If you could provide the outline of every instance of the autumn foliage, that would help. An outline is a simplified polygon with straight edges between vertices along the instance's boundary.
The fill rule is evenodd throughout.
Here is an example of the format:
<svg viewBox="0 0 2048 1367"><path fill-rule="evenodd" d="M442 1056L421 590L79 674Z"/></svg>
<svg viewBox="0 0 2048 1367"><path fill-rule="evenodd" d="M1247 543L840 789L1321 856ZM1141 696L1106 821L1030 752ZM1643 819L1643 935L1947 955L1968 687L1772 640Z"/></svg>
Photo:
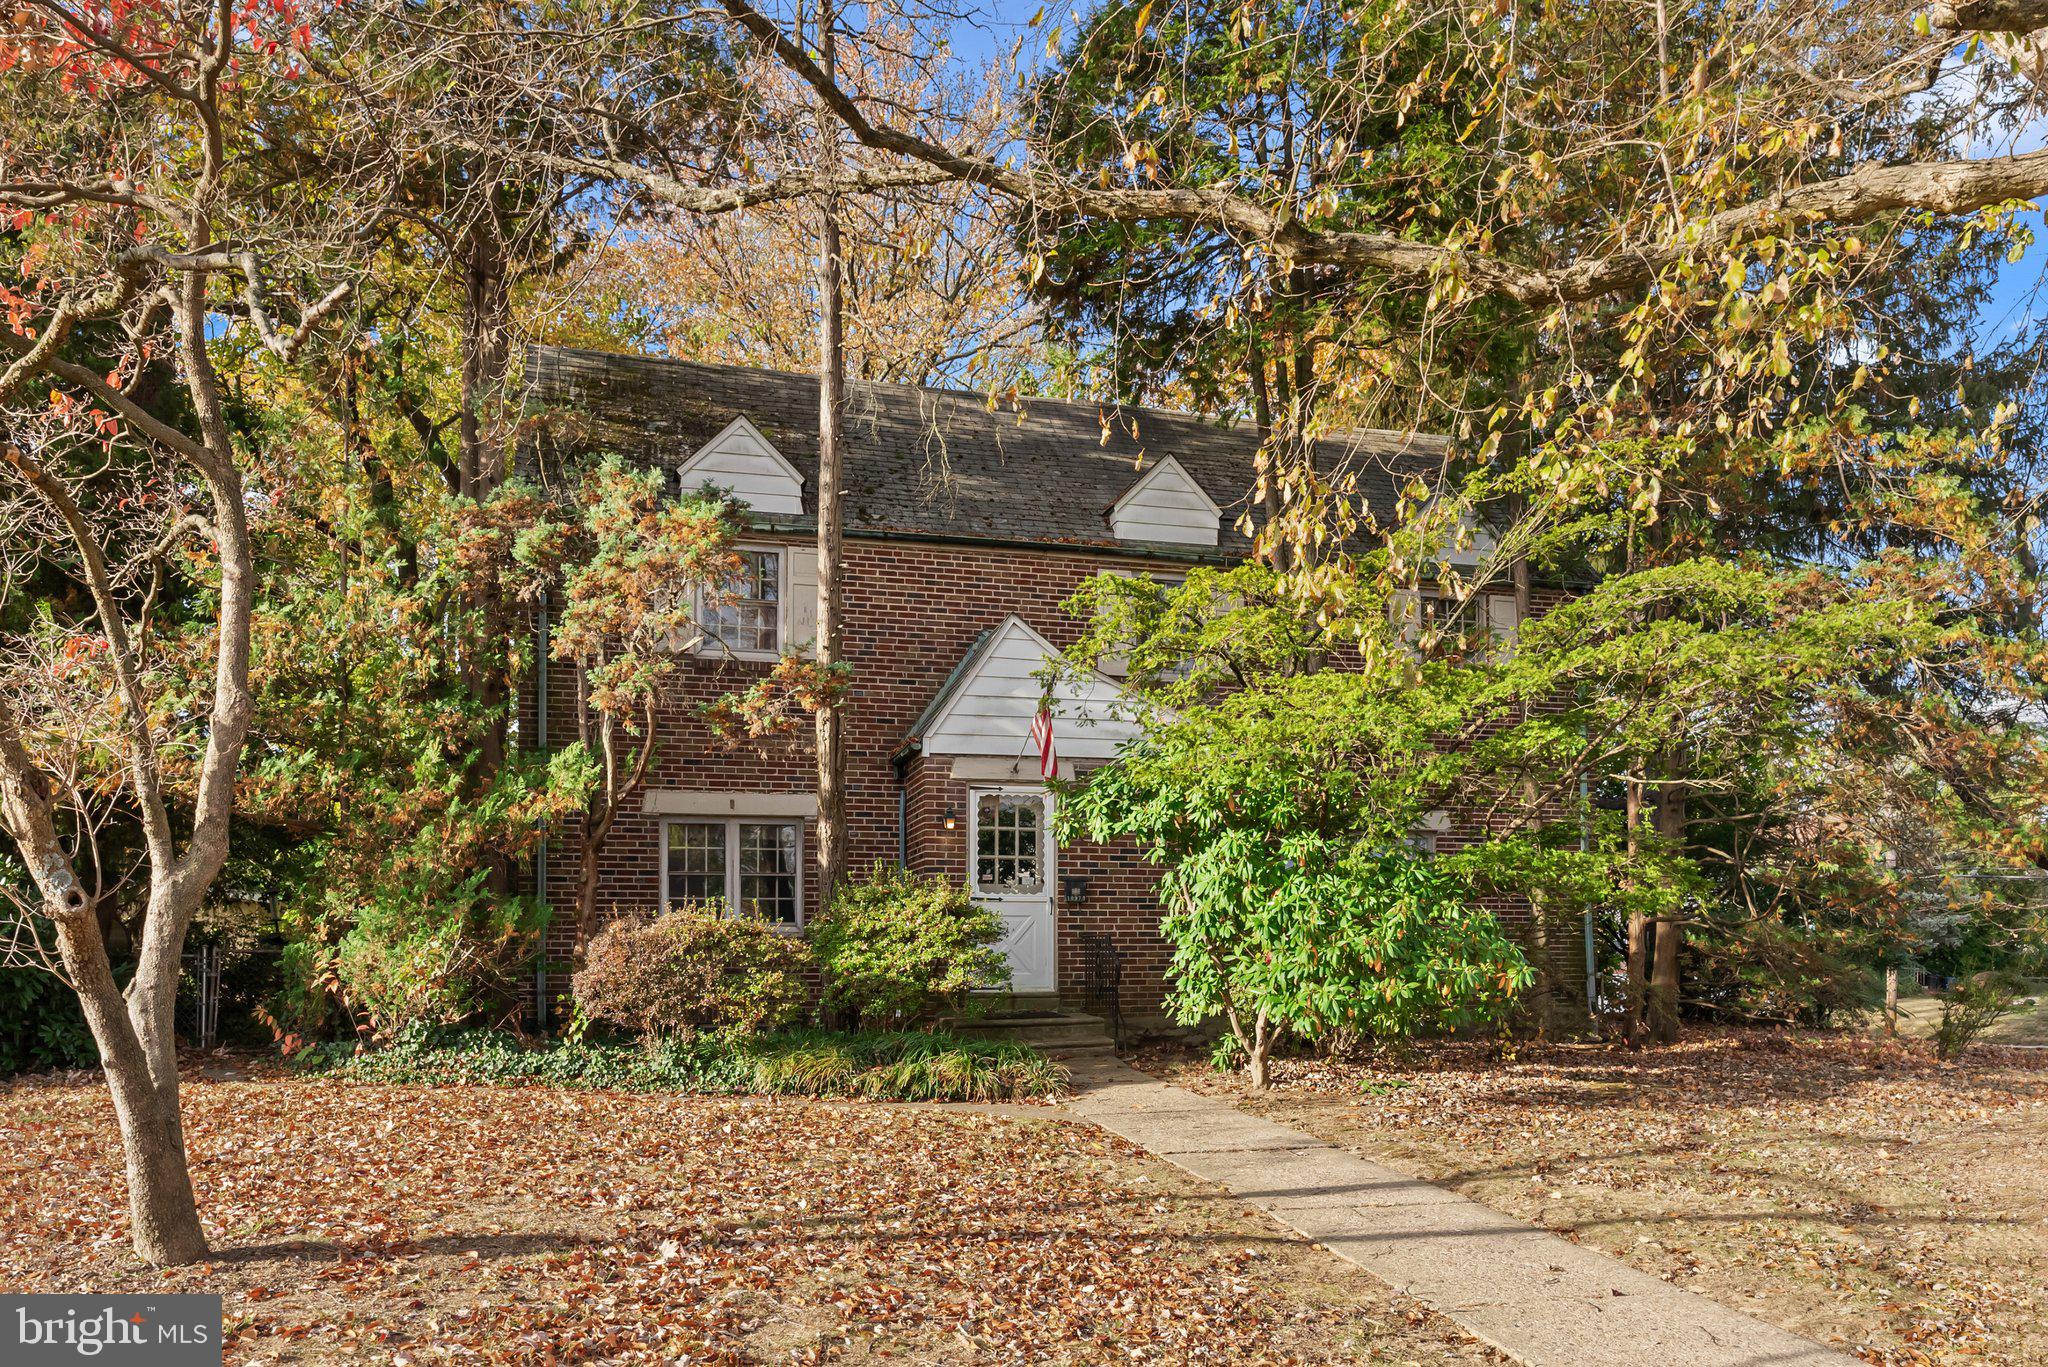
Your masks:
<svg viewBox="0 0 2048 1367"><path fill-rule="evenodd" d="M718 909L678 908L646 921L630 917L615 920L593 938L573 979L574 1003L585 1017L649 1039L689 1036L698 1032L759 1032L790 1026L806 1015L810 999L803 976L812 964L803 942L754 917L721 915Z"/></svg>

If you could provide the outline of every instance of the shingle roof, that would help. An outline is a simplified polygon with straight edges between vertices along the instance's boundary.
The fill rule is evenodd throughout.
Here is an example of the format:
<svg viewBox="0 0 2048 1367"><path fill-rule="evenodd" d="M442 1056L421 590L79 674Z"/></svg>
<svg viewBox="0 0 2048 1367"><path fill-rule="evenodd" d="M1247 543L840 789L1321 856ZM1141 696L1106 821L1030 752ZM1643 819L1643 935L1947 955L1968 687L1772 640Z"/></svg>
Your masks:
<svg viewBox="0 0 2048 1367"><path fill-rule="evenodd" d="M1107 510L1155 460L1174 455L1225 512L1218 555L1238 558L1250 547L1232 525L1251 502L1256 431L1175 412L1033 398L992 410L983 394L850 382L847 401L847 520L850 533L890 533L1141 550L1111 534ZM742 414L749 418L803 475L806 515L816 515L817 380L810 376L567 348L537 347L527 357L528 400L537 407L575 411L573 445L675 468ZM1376 518L1392 518L1397 480L1439 469L1446 444L1434 436L1363 430L1320 442L1318 465L1356 471ZM1185 556L1188 546L1151 548Z"/></svg>

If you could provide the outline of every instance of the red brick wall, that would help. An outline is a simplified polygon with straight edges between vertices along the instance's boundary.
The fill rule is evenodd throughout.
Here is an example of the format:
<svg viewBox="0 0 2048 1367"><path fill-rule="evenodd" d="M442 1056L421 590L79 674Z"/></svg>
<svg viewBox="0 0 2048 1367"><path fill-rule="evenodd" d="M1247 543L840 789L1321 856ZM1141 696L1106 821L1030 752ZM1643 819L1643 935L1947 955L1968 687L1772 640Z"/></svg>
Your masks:
<svg viewBox="0 0 2048 1367"><path fill-rule="evenodd" d="M1084 579L1106 568L1145 569L1143 561L1083 553L854 540L847 546L844 639L853 682L846 712L850 862L855 873L898 856L898 780L892 761L914 722L978 636L1014 612L1060 647L1077 640L1081 626L1058 607ZM807 793L815 788L809 736L734 749L720 746L693 709L760 676L765 663L692 660L679 674L659 715L660 748L647 780L650 789ZM1135 851L1087 847L1060 854L1062 870L1090 878L1088 905L1060 923L1062 987L1079 991L1078 935L1085 929L1106 929L1129 942L1138 961L1127 973L1126 999L1157 1003L1162 960L1156 934L1157 910L1147 893L1153 878ZM915 763L909 775L912 867L965 877L965 786L946 796L950 770ZM651 909L659 904L660 819L634 813L620 817L601 857L600 907L616 910ZM574 935L565 910L574 904L576 871L569 837L551 843L547 896L559 914L550 949L565 959ZM551 676L549 740L556 747L576 736L571 680L558 664ZM815 824L805 823L806 916L816 912L816 888L807 862L815 856ZM938 832L947 801L959 809L960 830ZM957 841L951 861L942 860L935 832ZM522 725L532 728L532 698Z"/></svg>
<svg viewBox="0 0 2048 1367"><path fill-rule="evenodd" d="M1078 638L1080 624L1059 609L1083 579L1106 568L1183 572L1186 565L1055 550L858 540L847 543L844 636L853 679L847 713L849 864L854 873L898 856L898 777L891 760L914 722L980 633L1015 613L1062 648ZM693 709L759 677L767 665L726 660L693 660L682 669L658 718L661 743L648 779L648 788L797 794L815 791L810 737L734 748L719 745ZM1110 934L1125 957L1123 1001L1126 1012L1140 1017L1157 1011L1169 952L1157 933L1156 872L1132 845L1062 847L1057 872L1089 880L1083 904L1057 907L1059 984L1063 995L1078 1000L1084 969L1079 937L1090 932ZM909 852L912 868L966 877L967 783L954 781L949 760L933 757L912 762L907 775ZM634 812L619 818L601 858L600 907L616 912L659 906L660 820ZM549 948L558 961L566 960L572 943L576 874L570 831L551 842L547 895L558 913ZM571 679L559 664L553 668L548 739L558 747L576 738ZM1583 967L1575 927L1561 927L1552 934L1551 958L1565 991L1582 991ZM815 913L815 822L805 823L805 916ZM1451 849L1476 833L1469 816L1456 813L1441 846ZM1530 921L1525 904L1500 904L1496 913L1526 938ZM528 690L521 725L533 737L533 696ZM948 805L958 812L959 829L946 833L940 825Z"/></svg>

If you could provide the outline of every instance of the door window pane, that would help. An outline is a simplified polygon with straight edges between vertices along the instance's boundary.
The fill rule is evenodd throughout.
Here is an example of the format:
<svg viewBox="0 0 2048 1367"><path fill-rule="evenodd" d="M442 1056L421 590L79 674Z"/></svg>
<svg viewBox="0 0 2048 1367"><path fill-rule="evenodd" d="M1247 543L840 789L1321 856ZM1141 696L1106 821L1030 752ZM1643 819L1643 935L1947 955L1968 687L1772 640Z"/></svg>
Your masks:
<svg viewBox="0 0 2048 1367"><path fill-rule="evenodd" d="M794 925L798 923L798 827L790 823L742 823L738 823L738 895L740 909L772 923Z"/></svg>
<svg viewBox="0 0 2048 1367"><path fill-rule="evenodd" d="M983 794L977 800L975 881L977 891L987 895L1032 894L1042 891L1043 800L1034 796Z"/></svg>
<svg viewBox="0 0 2048 1367"><path fill-rule="evenodd" d="M695 823L673 822L668 825L668 900L671 905L686 903L711 904L724 902L727 894L726 823Z"/></svg>

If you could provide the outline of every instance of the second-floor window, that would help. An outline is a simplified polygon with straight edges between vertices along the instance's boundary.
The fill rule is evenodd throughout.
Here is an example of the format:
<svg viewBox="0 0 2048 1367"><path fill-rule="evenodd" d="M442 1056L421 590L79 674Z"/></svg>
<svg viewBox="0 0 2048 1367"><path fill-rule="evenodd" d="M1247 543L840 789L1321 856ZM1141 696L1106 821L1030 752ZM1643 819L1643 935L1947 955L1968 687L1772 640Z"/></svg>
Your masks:
<svg viewBox="0 0 2048 1367"><path fill-rule="evenodd" d="M1417 597L1417 608L1423 623L1445 636L1460 636L1475 630L1477 625L1479 600L1475 597L1463 601L1436 590L1423 590Z"/></svg>
<svg viewBox="0 0 2048 1367"><path fill-rule="evenodd" d="M731 597L706 595L700 620L706 636L732 652L748 655L775 655L781 647L781 608L782 552L770 549L743 549L738 553L743 567L739 576L729 587Z"/></svg>

